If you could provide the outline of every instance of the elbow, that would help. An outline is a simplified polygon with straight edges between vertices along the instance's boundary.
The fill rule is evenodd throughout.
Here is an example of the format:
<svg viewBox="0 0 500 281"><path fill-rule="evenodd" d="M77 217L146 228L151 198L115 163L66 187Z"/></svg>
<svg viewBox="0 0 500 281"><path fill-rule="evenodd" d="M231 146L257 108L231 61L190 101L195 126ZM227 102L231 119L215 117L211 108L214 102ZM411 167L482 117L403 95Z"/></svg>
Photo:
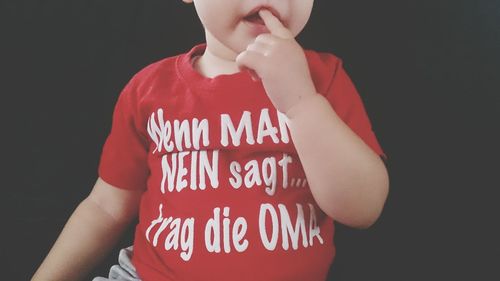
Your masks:
<svg viewBox="0 0 500 281"><path fill-rule="evenodd" d="M327 215L340 223L353 228L360 229L367 229L374 225L379 218L384 208L389 191L389 179L386 168L384 168L382 173L378 173L381 175L370 184L366 184L366 191L356 194L357 195L352 194L343 200L338 200L336 206L330 206L329 210L324 210Z"/></svg>
<svg viewBox="0 0 500 281"><path fill-rule="evenodd" d="M376 222L380 216L381 212L382 211L378 212L374 212L371 214L369 214L364 217L357 220L354 220L349 223L351 224L346 224L349 226L356 229L364 230L369 228L373 226Z"/></svg>
<svg viewBox="0 0 500 281"><path fill-rule="evenodd" d="M373 192L370 200L366 200L365 206L361 206L360 217L352 222L352 227L359 229L368 229L376 223L380 216L383 210L388 196L389 190L389 179L386 168L384 168L379 179L376 181L377 183L374 187Z"/></svg>
<svg viewBox="0 0 500 281"><path fill-rule="evenodd" d="M345 217L341 217L337 216L338 218L334 220L347 226L353 228L362 230L367 229L373 226L376 222L380 216L382 208L381 207L380 211L377 210L369 211L359 214L355 216L351 214L346 215ZM332 217L331 215L328 216Z"/></svg>

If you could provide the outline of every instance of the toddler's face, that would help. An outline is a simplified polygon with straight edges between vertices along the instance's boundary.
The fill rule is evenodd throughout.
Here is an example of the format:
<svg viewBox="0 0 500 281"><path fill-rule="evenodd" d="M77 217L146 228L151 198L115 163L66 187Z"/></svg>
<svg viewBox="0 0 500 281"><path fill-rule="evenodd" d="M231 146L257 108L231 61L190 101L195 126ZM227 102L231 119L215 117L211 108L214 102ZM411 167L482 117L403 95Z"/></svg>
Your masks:
<svg viewBox="0 0 500 281"><path fill-rule="evenodd" d="M270 10L282 23L287 28L296 36L304 27L310 16L314 0L182 0L187 3L194 2L197 13L205 29L207 37L207 45L211 43L209 39L214 39L223 46L228 48L237 54L243 51L254 40L256 36L267 31L262 21L258 15L258 11L263 8Z"/></svg>

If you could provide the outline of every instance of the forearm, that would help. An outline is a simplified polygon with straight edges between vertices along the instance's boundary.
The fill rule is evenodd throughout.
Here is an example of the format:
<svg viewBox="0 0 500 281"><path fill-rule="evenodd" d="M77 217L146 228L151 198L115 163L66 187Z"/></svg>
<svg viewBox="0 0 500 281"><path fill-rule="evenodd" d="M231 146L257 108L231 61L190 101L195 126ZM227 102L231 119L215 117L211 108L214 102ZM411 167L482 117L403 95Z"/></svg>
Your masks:
<svg viewBox="0 0 500 281"><path fill-rule="evenodd" d="M127 225L127 222L119 222L104 211L95 203L91 200L85 199L77 208L71 216L53 247L33 277L31 281L81 280L109 251L112 248Z"/></svg>
<svg viewBox="0 0 500 281"><path fill-rule="evenodd" d="M287 115L290 120L290 127L291 135L308 180L311 191L320 208L329 216L338 221L349 226L362 228L367 227L374 223L380 214L386 199L388 191L388 178L387 171L383 162L338 116L324 97L318 94L309 96L288 111Z"/></svg>

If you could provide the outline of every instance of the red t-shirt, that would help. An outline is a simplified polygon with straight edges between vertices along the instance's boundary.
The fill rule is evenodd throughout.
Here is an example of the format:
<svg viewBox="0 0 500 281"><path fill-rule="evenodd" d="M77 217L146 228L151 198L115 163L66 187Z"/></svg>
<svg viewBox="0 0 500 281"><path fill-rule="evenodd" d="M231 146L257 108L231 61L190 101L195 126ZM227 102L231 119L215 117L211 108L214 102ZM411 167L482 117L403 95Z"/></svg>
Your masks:
<svg viewBox="0 0 500 281"><path fill-rule="evenodd" d="M334 224L319 208L313 198L287 126L287 118L276 110L267 96L261 82L254 82L247 72L219 76L212 79L201 76L192 66L192 58L203 53L205 45L198 45L188 53L164 59L148 66L135 75L123 90L116 103L111 131L103 148L98 175L109 184L125 189L145 189L140 206L139 223L136 227L133 262L143 281L182 280L257 280L261 281L324 280L335 255L333 242ZM318 92L326 96L337 113L377 154L384 156L375 136L358 93L342 66L341 60L333 55L306 50L309 67Z"/></svg>

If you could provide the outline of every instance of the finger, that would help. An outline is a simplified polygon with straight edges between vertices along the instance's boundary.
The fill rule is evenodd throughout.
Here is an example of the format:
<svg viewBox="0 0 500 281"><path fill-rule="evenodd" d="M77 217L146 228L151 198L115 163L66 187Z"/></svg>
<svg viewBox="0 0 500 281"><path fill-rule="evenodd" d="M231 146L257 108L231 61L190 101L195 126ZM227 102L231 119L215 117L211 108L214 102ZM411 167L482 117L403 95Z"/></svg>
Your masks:
<svg viewBox="0 0 500 281"><path fill-rule="evenodd" d="M253 70L258 76L260 76L257 70L258 70L260 65L262 64L265 59L265 57L261 54L257 52L249 50L246 50L239 54L236 58L236 63L239 68L244 70L247 69Z"/></svg>
<svg viewBox="0 0 500 281"><path fill-rule="evenodd" d="M285 39L293 38L293 34L280 22L280 20L269 11L265 9L261 9L259 12L260 17L261 17L264 22L264 23L271 33L272 34L282 38Z"/></svg>
<svg viewBox="0 0 500 281"><path fill-rule="evenodd" d="M267 56L269 52L270 47L269 44L264 43L255 41L255 42L247 46L247 50L257 52L265 56Z"/></svg>
<svg viewBox="0 0 500 281"><path fill-rule="evenodd" d="M264 33L259 35L255 38L255 42L257 42L269 45L270 46L274 45L276 42L276 36L269 33Z"/></svg>

